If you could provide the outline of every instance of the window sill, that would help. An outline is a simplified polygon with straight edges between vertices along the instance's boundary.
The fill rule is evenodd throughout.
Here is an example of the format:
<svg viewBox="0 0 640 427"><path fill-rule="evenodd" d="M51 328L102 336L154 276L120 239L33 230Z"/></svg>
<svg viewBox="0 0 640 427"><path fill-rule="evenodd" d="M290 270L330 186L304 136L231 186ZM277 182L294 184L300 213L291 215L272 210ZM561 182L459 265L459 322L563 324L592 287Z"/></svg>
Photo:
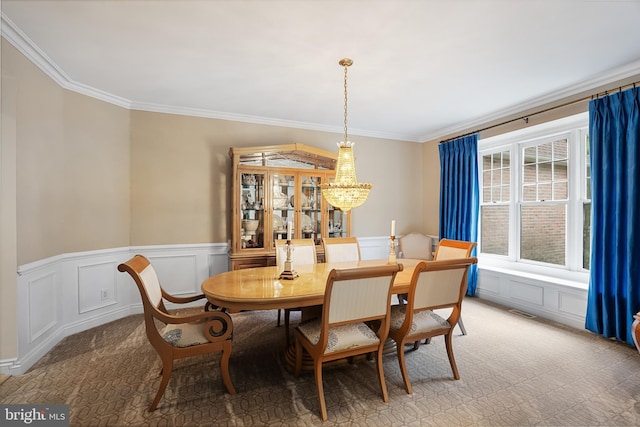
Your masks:
<svg viewBox="0 0 640 427"><path fill-rule="evenodd" d="M543 282L546 282L578 289L588 290L589 278L589 272L575 272L552 268L506 261L498 261L494 259L480 256L478 263L479 270L483 270L520 277Z"/></svg>

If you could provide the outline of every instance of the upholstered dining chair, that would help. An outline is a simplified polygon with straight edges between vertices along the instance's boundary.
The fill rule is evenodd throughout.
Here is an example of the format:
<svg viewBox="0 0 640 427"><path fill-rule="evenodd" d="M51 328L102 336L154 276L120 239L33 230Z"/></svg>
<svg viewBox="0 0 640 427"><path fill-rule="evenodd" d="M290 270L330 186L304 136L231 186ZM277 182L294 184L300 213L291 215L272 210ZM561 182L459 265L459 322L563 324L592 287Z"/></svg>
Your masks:
<svg viewBox="0 0 640 427"><path fill-rule="evenodd" d="M298 265L307 265L317 263L316 246L313 239L291 239L290 243L292 247L291 256L292 265L294 269ZM276 263L279 272L283 270L286 259L286 240L279 239L275 241L276 251ZM289 345L289 324L291 311L299 311L299 309L284 309L284 321L286 337L286 344ZM282 309L278 309L277 326L280 326L281 313Z"/></svg>
<svg viewBox="0 0 640 427"><path fill-rule="evenodd" d="M432 238L420 233L413 232L402 236L398 240L399 258L405 258L425 260L433 260L432 245Z"/></svg>
<svg viewBox="0 0 640 427"><path fill-rule="evenodd" d="M406 366L404 348L405 344L444 335L446 348L452 371L456 380L460 378L453 353L452 340L452 332L461 316L462 300L466 291L468 267L478 261L474 256L470 258L445 260L429 262L420 262L416 267L412 276L410 287L406 304L399 304L391 307L391 313L389 337L393 339L396 344L398 361L406 390L409 395L413 393ZM432 310L451 308L451 313L446 320Z"/></svg>
<svg viewBox="0 0 640 427"><path fill-rule="evenodd" d="M459 258L467 258L471 256L472 251L476 245L475 242L447 239L441 239L436 248L435 254L433 260L445 260ZM462 318L459 318L458 324L463 335L467 335ZM466 286L465 288L465 294L466 292Z"/></svg>
<svg viewBox="0 0 640 427"><path fill-rule="evenodd" d="M229 373L229 361L232 348L232 339L233 325L231 317L226 313L219 311L204 311L186 315L170 314L164 304L164 300L178 304L182 304L204 299L204 294L188 297L176 297L166 293L161 286L155 270L147 258L141 255L136 255L118 266L119 271L128 273L136 283L142 299L146 332L148 340L161 358L162 366L161 372L162 378L156 395L148 409L150 412L155 410L169 382L172 373L174 360L221 351L221 372L222 380L229 394L236 394ZM157 322L165 325L158 330Z"/></svg>
<svg viewBox="0 0 640 427"><path fill-rule="evenodd" d="M358 241L356 237L346 237L324 238L322 239L324 251L325 262L329 263L333 262L337 262L360 261L360 250Z"/></svg>
<svg viewBox="0 0 640 427"><path fill-rule="evenodd" d="M322 421L327 420L327 410L323 391L322 368L324 362L375 352L380 387L384 401L388 403L388 394L384 375L382 358L385 341L388 335L390 306L393 282L397 272L402 270L402 264L387 264L387 265L348 269L332 269L327 279L321 317L302 322L294 331L296 355L295 372L296 377L301 373L303 349L312 357L318 399Z"/></svg>

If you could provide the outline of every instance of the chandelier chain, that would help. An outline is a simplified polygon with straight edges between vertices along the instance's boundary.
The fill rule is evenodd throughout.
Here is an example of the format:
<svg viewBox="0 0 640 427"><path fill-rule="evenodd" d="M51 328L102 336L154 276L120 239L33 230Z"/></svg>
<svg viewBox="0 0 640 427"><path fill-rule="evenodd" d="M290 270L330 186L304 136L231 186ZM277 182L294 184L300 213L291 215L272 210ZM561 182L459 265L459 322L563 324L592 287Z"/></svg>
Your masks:
<svg viewBox="0 0 640 427"><path fill-rule="evenodd" d="M347 137L347 122L348 124L347 117L347 73L348 67L346 64L344 67L344 143L346 144L348 140Z"/></svg>

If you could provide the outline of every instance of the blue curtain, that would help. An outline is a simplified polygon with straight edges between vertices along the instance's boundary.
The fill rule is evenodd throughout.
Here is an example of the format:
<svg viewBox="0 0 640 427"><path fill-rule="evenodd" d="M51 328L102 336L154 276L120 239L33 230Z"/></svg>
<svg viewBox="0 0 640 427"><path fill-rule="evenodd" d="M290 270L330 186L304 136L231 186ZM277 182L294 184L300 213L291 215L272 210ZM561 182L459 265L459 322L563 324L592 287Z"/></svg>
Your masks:
<svg viewBox="0 0 640 427"><path fill-rule="evenodd" d="M589 124L591 167L592 205L590 276L586 322L587 329L608 338L615 338L633 345L632 332L633 315L640 310L640 239L637 232L640 222L640 201L637 194L640 189L640 89L636 87L589 102Z"/></svg>
<svg viewBox="0 0 640 427"><path fill-rule="evenodd" d="M444 143L439 145L441 171L440 188L440 201L439 238L444 238L477 242L479 203L477 144L478 135L474 134ZM469 274L469 280L467 295L475 295L477 280L477 265L472 265Z"/></svg>

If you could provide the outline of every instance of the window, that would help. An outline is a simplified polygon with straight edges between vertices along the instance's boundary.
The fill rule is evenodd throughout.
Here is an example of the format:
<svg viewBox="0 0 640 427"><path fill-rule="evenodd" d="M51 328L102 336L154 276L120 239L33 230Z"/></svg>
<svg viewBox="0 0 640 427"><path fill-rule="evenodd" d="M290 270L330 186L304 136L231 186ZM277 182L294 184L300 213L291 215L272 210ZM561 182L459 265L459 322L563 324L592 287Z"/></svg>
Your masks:
<svg viewBox="0 0 640 427"><path fill-rule="evenodd" d="M509 212L511 172L509 151L501 151L482 156L482 197L483 203L480 209L482 229L480 235L481 245L484 252L499 255L508 255L509 237Z"/></svg>
<svg viewBox="0 0 640 427"><path fill-rule="evenodd" d="M486 260L494 260L537 268L553 268L581 272L589 268L590 216L590 178L588 136L588 114L582 114L570 118L479 141L479 164L481 193L479 247L481 256Z"/></svg>

